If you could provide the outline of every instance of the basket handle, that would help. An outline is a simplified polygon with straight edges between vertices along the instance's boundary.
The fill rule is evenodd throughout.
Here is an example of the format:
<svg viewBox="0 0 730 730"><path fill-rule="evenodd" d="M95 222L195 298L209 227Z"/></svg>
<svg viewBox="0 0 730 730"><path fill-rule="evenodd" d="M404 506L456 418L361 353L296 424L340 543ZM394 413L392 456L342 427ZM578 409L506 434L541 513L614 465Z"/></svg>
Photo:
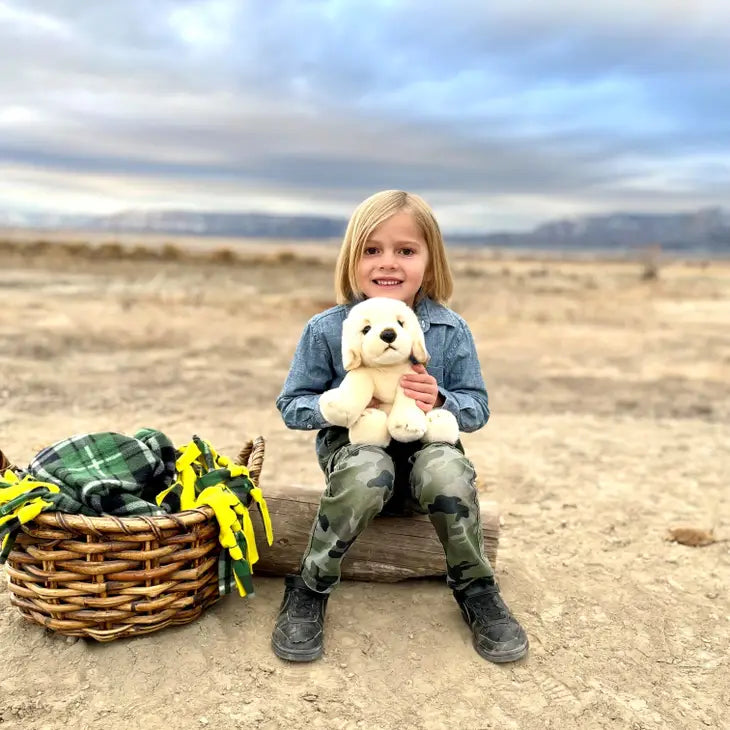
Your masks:
<svg viewBox="0 0 730 730"><path fill-rule="evenodd" d="M240 451L236 460L237 464L247 466L251 478L254 483L259 486L260 475L263 463L265 447L265 440L261 435L253 439L246 442Z"/></svg>

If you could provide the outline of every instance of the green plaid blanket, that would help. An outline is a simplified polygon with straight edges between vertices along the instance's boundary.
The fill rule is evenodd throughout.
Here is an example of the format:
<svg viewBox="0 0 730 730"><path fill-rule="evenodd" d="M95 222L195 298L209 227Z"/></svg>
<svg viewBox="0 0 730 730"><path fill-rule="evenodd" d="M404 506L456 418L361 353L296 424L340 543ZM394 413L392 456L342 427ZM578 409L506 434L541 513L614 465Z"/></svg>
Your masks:
<svg viewBox="0 0 730 730"><path fill-rule="evenodd" d="M179 455L169 438L158 430L144 428L130 436L113 432L90 433L72 436L43 449L32 460L26 469L20 469L15 472L20 480L25 476L58 487L58 491L38 488L3 499L3 492L10 494L12 488L18 489L17 483L11 484L0 479L0 564L5 562L25 518L21 509L35 496L46 502L41 511L60 511L71 514L129 516L166 514L178 511L180 507L180 485L172 486L176 479L176 460ZM255 486L247 476L230 477L230 473L219 469L214 472L198 468L195 489L196 496L210 484L223 482L247 508L252 502L250 491ZM232 561L228 550L222 550L218 568L220 594L229 593L235 586L233 574L240 561ZM204 441L192 437L205 453L210 453ZM253 592L250 576L245 582L249 595ZM156 497L166 490L166 494L158 506Z"/></svg>
<svg viewBox="0 0 730 730"><path fill-rule="evenodd" d="M131 437L119 433L107 432L76 435L56 443L40 451L21 474L26 473L38 480L56 484L61 492L48 494L44 499L53 503L52 510L75 514L128 516L162 514L172 511L165 505L158 507L155 503L155 495L171 485L175 478L176 450L169 438L159 431L142 428Z"/></svg>

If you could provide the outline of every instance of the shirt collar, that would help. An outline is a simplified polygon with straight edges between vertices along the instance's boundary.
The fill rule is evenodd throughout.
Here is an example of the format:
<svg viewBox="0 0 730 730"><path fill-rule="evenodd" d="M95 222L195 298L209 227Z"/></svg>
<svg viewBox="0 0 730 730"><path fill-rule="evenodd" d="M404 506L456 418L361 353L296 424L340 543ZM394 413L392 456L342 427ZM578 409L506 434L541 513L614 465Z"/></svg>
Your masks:
<svg viewBox="0 0 730 730"><path fill-rule="evenodd" d="M449 316L449 310L442 305L434 301L428 297L424 297L416 304L415 311L422 329L425 333L429 329L431 324L453 324L453 318Z"/></svg>

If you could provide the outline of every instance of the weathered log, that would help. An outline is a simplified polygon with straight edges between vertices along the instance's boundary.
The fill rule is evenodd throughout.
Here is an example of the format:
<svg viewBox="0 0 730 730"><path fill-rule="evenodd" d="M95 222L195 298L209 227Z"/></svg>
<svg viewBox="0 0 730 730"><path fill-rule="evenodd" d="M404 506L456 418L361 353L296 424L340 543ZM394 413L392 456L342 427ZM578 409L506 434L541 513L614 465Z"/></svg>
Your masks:
<svg viewBox="0 0 730 730"><path fill-rule="evenodd" d="M394 582L409 578L445 576L445 561L443 549L426 514L409 517L378 516L357 539L344 558L342 575L344 579L384 582ZM253 517L260 557L254 569L257 574L280 575L298 571L300 559L307 545L323 487L266 485L264 492L273 527L274 541L272 546L266 545L260 517ZM499 531L499 517L497 504L492 501L480 500L485 552L492 565L496 565ZM253 509L252 514L256 515L258 511Z"/></svg>

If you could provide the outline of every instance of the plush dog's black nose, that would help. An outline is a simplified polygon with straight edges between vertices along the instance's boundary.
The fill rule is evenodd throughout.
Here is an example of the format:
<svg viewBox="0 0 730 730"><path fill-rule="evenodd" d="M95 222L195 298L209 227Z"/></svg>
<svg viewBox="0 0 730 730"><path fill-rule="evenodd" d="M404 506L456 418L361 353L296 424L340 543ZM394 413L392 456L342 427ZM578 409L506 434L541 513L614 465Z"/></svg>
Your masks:
<svg viewBox="0 0 730 730"><path fill-rule="evenodd" d="M391 328L385 328L380 334L380 339L387 343L392 343L396 338L396 332Z"/></svg>

